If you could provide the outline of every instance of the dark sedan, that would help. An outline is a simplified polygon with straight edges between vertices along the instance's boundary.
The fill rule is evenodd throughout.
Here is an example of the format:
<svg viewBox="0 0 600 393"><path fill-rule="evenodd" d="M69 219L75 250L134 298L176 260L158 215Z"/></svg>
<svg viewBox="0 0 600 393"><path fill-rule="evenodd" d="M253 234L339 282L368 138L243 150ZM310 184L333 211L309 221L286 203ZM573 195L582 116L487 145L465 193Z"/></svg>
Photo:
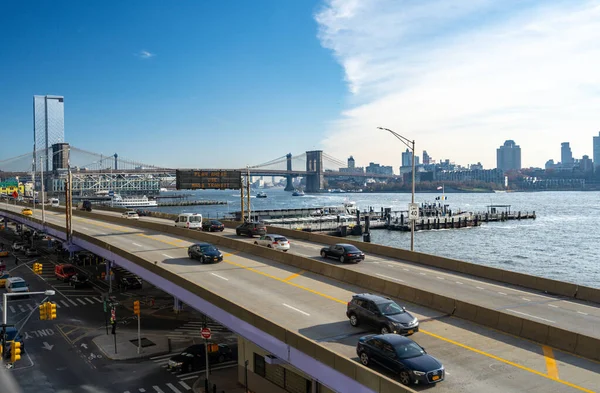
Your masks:
<svg viewBox="0 0 600 393"><path fill-rule="evenodd" d="M90 286L91 284L88 276L82 273L77 273L71 277L69 281L69 284L75 288L86 287Z"/></svg>
<svg viewBox="0 0 600 393"><path fill-rule="evenodd" d="M187 348L181 353L170 358L167 367L170 370L177 370L183 372L190 372L204 368L206 359L205 348L205 344L196 344ZM212 365L234 359L235 355L231 348L225 344L209 344L209 364Z"/></svg>
<svg viewBox="0 0 600 393"><path fill-rule="evenodd" d="M142 280L139 278L135 276L128 276L120 278L119 282L119 286L122 290L137 289L142 289Z"/></svg>
<svg viewBox="0 0 600 393"><path fill-rule="evenodd" d="M427 354L424 348L423 348L409 338L394 334L385 334L381 335L371 335L360 337L356 350L361 363L366 366L375 363L397 374L401 383L407 385L412 383L421 384L434 384L443 381L445 376L445 371L443 365L435 358Z"/></svg>
<svg viewBox="0 0 600 393"><path fill-rule="evenodd" d="M359 262L365 259L365 254L353 245L349 244L335 244L328 247L322 248L320 254L322 258L333 258L338 259L341 263L350 262Z"/></svg>
<svg viewBox="0 0 600 393"><path fill-rule="evenodd" d="M199 260L203 263L210 263L221 262L223 259L223 255L214 245L207 243L198 243L193 245L188 248L188 254L189 258Z"/></svg>
<svg viewBox="0 0 600 393"><path fill-rule="evenodd" d="M218 231L222 232L225 229L224 224L217 220L208 220L210 221L203 222L202 225L202 230L211 232Z"/></svg>

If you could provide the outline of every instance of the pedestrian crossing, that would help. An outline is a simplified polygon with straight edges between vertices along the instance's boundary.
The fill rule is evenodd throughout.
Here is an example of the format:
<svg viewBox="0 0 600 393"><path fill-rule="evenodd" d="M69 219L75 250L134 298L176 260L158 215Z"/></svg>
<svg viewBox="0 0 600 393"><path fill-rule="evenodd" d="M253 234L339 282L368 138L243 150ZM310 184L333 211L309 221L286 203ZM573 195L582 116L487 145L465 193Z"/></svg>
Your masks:
<svg viewBox="0 0 600 393"><path fill-rule="evenodd" d="M184 381L180 381L158 385L153 385L149 388L139 387L141 388L132 389L124 391L123 393L177 393L182 393L187 392L192 390L192 388L189 384Z"/></svg>
<svg viewBox="0 0 600 393"><path fill-rule="evenodd" d="M103 303L102 299L96 296L87 296L89 297L75 298L70 297L63 299L51 299L51 301L56 303L57 309L64 308L79 307L95 305L99 305ZM35 301L31 300L23 301L25 300L11 300L8 305L7 312L14 314L34 311L38 305ZM3 306L0 304L0 311L3 311Z"/></svg>
<svg viewBox="0 0 600 393"><path fill-rule="evenodd" d="M168 370L171 374L175 375L181 381L185 381L197 379L201 374L205 373L205 369L204 369L194 371L185 373L179 373L174 370ZM175 355L175 353L169 353L169 354L152 357L150 359L162 368L166 369L169 361L171 357ZM211 366L211 370L216 370L224 368L232 367L237 365L237 361L228 361L216 364L213 366Z"/></svg>
<svg viewBox="0 0 600 393"><path fill-rule="evenodd" d="M202 329L205 325L203 321L190 321L177 328L172 332L167 334L168 337L174 338L181 337L185 337L200 338ZM228 329L221 325L215 322L211 321L207 321L206 326L211 329L211 332L230 333Z"/></svg>

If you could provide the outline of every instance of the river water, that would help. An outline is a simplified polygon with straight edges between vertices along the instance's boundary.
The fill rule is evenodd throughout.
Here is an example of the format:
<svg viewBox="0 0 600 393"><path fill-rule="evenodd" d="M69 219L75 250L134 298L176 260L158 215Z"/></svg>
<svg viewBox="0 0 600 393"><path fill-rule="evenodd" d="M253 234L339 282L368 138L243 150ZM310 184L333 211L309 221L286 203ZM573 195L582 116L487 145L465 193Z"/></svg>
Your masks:
<svg viewBox="0 0 600 393"><path fill-rule="evenodd" d="M483 224L477 228L419 231L415 233L415 251L442 256L529 274L600 288L600 192L540 192L536 193L498 193L492 194L466 193L446 194L447 202L454 211L459 209L476 212L485 212L488 204L502 204L511 205L513 211L536 211L537 219ZM405 193L356 194L321 194L293 197L282 189L267 189L268 198L261 199L251 198L252 209L271 209L332 206L341 205L345 200L354 201L361 211L371 206L378 211L382 207L390 207L394 210L406 210L412 195ZM228 201L228 205L177 207L162 207L157 209L168 213L189 212L199 212L206 216L214 217L240 210L240 194L235 191L202 190L173 192L163 194L190 194L189 200L206 199ZM371 237L371 242L406 249L410 249L410 232L374 230ZM437 194L416 194L415 202L433 202Z"/></svg>

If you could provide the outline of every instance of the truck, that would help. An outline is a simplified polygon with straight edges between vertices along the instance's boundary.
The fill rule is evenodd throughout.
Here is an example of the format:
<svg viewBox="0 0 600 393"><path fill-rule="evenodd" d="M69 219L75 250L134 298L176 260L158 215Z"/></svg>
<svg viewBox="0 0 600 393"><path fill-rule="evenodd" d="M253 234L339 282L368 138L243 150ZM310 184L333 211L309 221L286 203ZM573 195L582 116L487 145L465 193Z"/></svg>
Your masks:
<svg viewBox="0 0 600 393"><path fill-rule="evenodd" d="M78 206L78 210L84 210L89 212L92 211L92 205L90 201L89 200L85 200L81 202L79 202Z"/></svg>

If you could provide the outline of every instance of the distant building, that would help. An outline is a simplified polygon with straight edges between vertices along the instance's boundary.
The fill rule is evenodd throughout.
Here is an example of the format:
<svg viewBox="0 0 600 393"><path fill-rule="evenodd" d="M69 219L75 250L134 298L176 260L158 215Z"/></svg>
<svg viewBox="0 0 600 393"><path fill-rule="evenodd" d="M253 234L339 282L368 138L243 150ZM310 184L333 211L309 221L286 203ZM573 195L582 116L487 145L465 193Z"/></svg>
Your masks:
<svg viewBox="0 0 600 393"><path fill-rule="evenodd" d="M496 168L498 169L489 169L485 170L481 169L457 170L453 170L449 171L445 170L434 173L434 181L454 181L458 182L473 181L479 181L487 183L503 184L504 178L503 170Z"/></svg>
<svg viewBox="0 0 600 393"><path fill-rule="evenodd" d="M593 162L588 155L584 155L580 161L579 159L579 165L580 171L585 172L589 172L593 171Z"/></svg>
<svg viewBox="0 0 600 393"><path fill-rule="evenodd" d="M480 161L476 164L471 164L469 167L470 170L483 170L483 166Z"/></svg>
<svg viewBox="0 0 600 393"><path fill-rule="evenodd" d="M567 166L572 165L574 162L569 142L564 142L562 143L561 144L561 161L562 165L566 167Z"/></svg>
<svg viewBox="0 0 600 393"><path fill-rule="evenodd" d="M556 165L553 159L549 159L545 164L545 168L546 170L550 169L553 169L555 166Z"/></svg>
<svg viewBox="0 0 600 393"><path fill-rule="evenodd" d="M355 158L354 160L353 156L350 156L347 161L347 167L350 169L355 168Z"/></svg>
<svg viewBox="0 0 600 393"><path fill-rule="evenodd" d="M34 171L40 171L42 163L44 159L43 166L45 170L51 169L52 157L52 145L64 142L64 97L60 96L39 96L35 95L33 99L34 125Z"/></svg>
<svg viewBox="0 0 600 393"><path fill-rule="evenodd" d="M378 174L389 175L393 175L393 170L392 166L382 166L382 165L371 162L365 169L366 174L367 173Z"/></svg>
<svg viewBox="0 0 600 393"><path fill-rule="evenodd" d="M504 144L497 149L497 168L506 171L513 170L517 170L521 169L521 150L519 146L512 140L507 140Z"/></svg>
<svg viewBox="0 0 600 393"><path fill-rule="evenodd" d="M428 154L427 151L423 150L423 165L429 165L430 163L431 158Z"/></svg>
<svg viewBox="0 0 600 393"><path fill-rule="evenodd" d="M594 171L600 171L600 133L599 131L599 135L593 137L593 159Z"/></svg>
<svg viewBox="0 0 600 393"><path fill-rule="evenodd" d="M402 167L412 167L412 159L413 153L407 148L405 152L402 153ZM419 157L415 155L415 166L419 166Z"/></svg>

